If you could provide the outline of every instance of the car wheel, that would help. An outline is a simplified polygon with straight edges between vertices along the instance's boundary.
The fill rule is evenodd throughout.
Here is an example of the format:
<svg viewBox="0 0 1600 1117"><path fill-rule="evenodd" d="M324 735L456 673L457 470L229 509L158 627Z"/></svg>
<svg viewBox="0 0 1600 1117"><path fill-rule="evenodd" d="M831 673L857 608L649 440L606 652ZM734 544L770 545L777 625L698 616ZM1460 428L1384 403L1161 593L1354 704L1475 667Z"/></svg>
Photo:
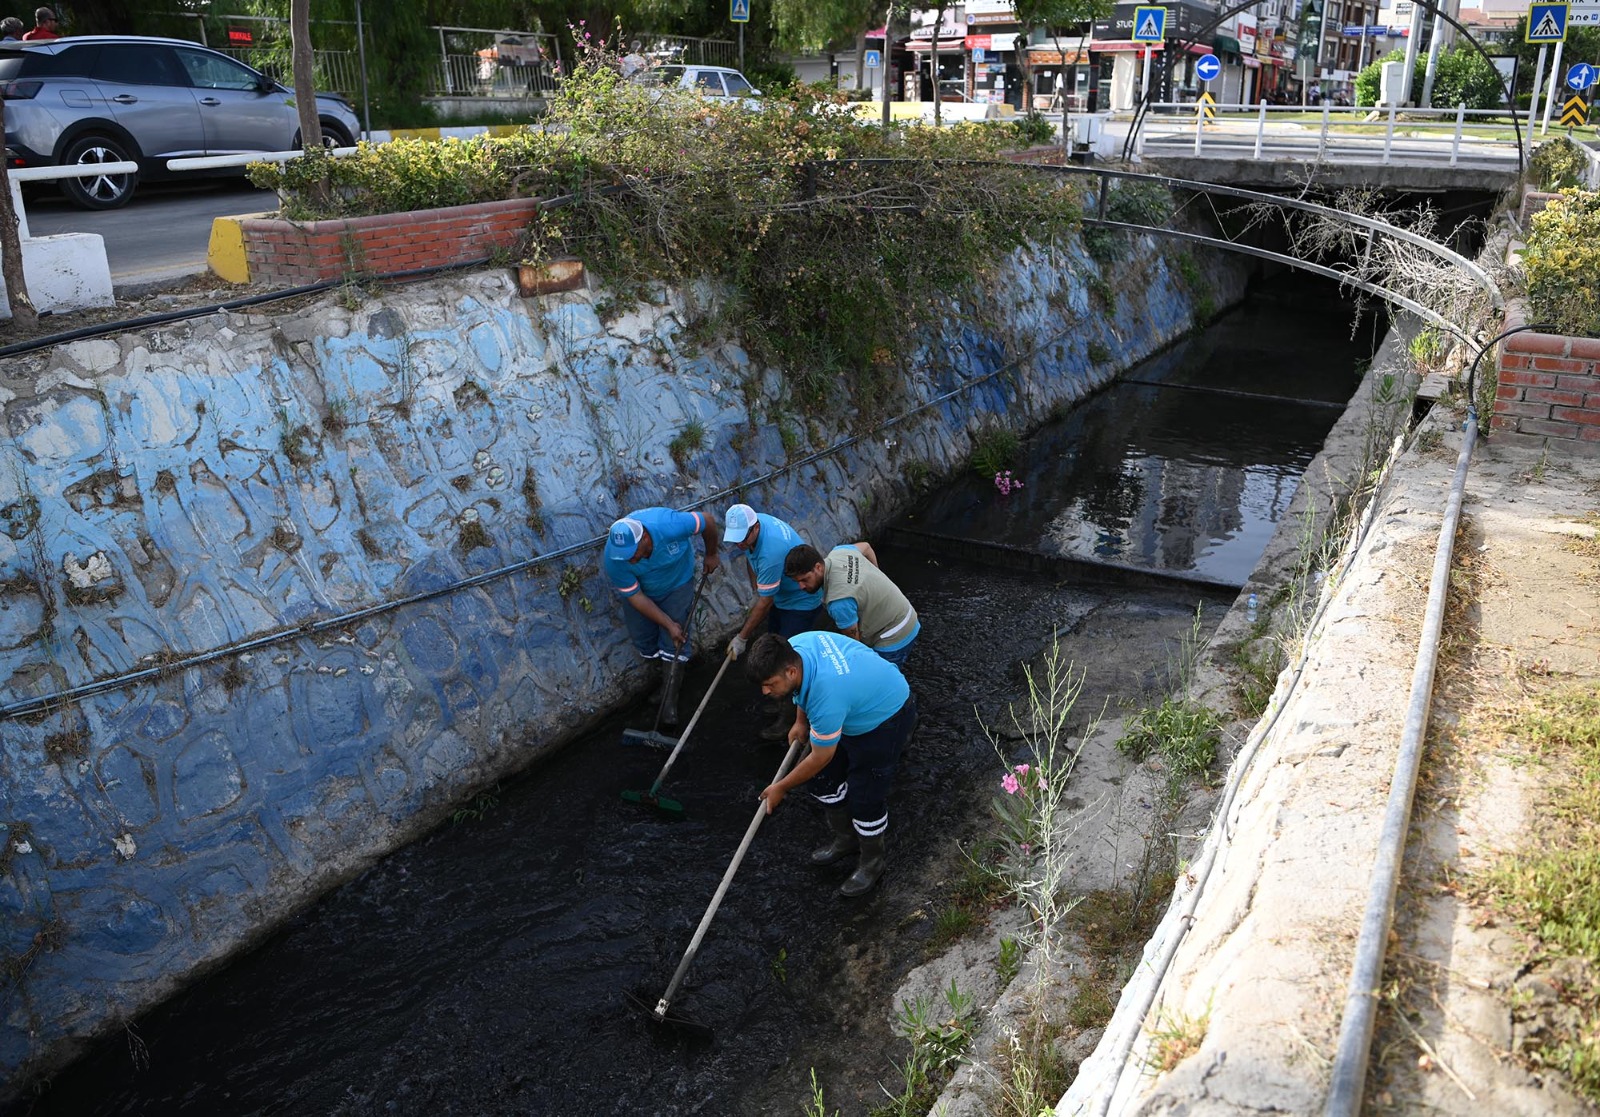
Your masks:
<svg viewBox="0 0 1600 1117"><path fill-rule="evenodd" d="M138 179L136 174L98 175L63 179L60 184L69 200L83 209L106 210L124 206L133 196ZM66 149L59 161L61 165L86 166L127 161L131 158L123 142L101 135L87 135L74 140Z"/></svg>
<svg viewBox="0 0 1600 1117"><path fill-rule="evenodd" d="M344 126L337 121L323 120L321 124L325 146L332 148L340 148L353 146L354 141Z"/></svg>
<svg viewBox="0 0 1600 1117"><path fill-rule="evenodd" d="M342 126L335 121L321 120L323 148L330 148L351 146L352 142ZM290 150L299 150L303 149L302 134L298 129L294 135Z"/></svg>

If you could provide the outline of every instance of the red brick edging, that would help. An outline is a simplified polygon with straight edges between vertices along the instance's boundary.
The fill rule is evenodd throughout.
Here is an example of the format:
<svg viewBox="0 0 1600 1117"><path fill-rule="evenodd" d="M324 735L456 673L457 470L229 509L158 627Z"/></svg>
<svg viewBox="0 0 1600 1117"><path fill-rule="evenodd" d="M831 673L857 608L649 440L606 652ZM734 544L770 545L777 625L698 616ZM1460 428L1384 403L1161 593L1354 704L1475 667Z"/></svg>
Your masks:
<svg viewBox="0 0 1600 1117"><path fill-rule="evenodd" d="M355 274L381 275L467 263L487 257L494 249L515 248L540 206L537 199L515 199L479 204L301 223L269 218L248 218L240 222L250 277L253 282L304 284Z"/></svg>
<svg viewBox="0 0 1600 1117"><path fill-rule="evenodd" d="M1499 344L1497 390L1491 429L1600 444L1600 349L1600 339L1526 331L1503 339ZM1506 328L1526 324L1526 307L1518 301L1507 306Z"/></svg>

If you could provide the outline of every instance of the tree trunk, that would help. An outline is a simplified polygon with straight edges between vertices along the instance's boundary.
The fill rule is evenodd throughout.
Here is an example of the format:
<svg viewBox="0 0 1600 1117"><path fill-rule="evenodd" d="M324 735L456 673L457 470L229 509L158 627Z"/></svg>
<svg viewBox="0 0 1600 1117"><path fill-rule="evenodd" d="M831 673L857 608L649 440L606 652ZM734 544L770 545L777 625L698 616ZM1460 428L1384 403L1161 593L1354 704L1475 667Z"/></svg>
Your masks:
<svg viewBox="0 0 1600 1117"><path fill-rule="evenodd" d="M1023 78L1021 105L1022 111L1028 112L1033 110L1032 90L1033 78L1033 69L1030 49L1033 25L1025 25L1017 40L1020 44L1020 62Z"/></svg>
<svg viewBox="0 0 1600 1117"><path fill-rule="evenodd" d="M867 49L867 37L864 29L857 35L856 46L855 79L855 90L859 91L869 87L865 77L865 57ZM886 66L885 52L880 52L880 61Z"/></svg>
<svg viewBox="0 0 1600 1117"><path fill-rule="evenodd" d="M891 95L890 82L891 70L890 63L892 36L892 26L895 9L894 1L890 0L885 15L883 50L880 59L882 74L882 90L883 94L881 119L883 128L887 131L891 125L890 99Z"/></svg>
<svg viewBox="0 0 1600 1117"><path fill-rule="evenodd" d="M37 312L28 292L24 272L17 213L13 204L12 186L5 160L0 157L0 272L4 278L8 301L14 321L20 325L31 327L37 320ZM0 133L4 132L4 101L0 99Z"/></svg>
<svg viewBox="0 0 1600 1117"><path fill-rule="evenodd" d="M946 7L941 3L935 10L934 34L930 44L930 66L934 113L933 118L936 128L942 126L942 99L940 87L940 60L939 43Z"/></svg>
<svg viewBox="0 0 1600 1117"><path fill-rule="evenodd" d="M295 100L300 124L302 150L313 151L322 147L322 134L315 97L313 68L314 64L309 25L309 0L291 0L291 29L293 84Z"/></svg>

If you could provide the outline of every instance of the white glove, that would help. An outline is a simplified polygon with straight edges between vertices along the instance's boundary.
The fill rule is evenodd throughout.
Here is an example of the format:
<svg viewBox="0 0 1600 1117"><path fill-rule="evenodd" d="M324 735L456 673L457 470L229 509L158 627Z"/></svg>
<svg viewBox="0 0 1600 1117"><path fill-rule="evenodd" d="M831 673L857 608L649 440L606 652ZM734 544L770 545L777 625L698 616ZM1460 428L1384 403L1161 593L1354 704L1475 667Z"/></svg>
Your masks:
<svg viewBox="0 0 1600 1117"><path fill-rule="evenodd" d="M729 654L729 658L736 660L743 654L748 645L748 641L741 635L736 635L730 642L728 649Z"/></svg>

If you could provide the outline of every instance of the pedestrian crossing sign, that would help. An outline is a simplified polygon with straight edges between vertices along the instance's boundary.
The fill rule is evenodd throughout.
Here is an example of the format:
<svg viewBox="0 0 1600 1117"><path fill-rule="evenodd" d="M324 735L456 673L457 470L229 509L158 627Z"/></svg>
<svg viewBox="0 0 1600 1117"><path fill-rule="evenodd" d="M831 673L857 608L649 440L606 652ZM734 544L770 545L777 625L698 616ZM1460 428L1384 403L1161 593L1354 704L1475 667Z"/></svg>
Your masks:
<svg viewBox="0 0 1600 1117"><path fill-rule="evenodd" d="M730 21L741 23L749 22L750 16L749 0L730 0Z"/></svg>
<svg viewBox="0 0 1600 1117"><path fill-rule="evenodd" d="M1565 41L1568 18L1568 3L1534 3L1530 5L1526 26L1525 41L1529 43L1548 43Z"/></svg>
<svg viewBox="0 0 1600 1117"><path fill-rule="evenodd" d="M1167 8L1159 6L1137 6L1135 10L1132 40L1136 42L1163 42Z"/></svg>

